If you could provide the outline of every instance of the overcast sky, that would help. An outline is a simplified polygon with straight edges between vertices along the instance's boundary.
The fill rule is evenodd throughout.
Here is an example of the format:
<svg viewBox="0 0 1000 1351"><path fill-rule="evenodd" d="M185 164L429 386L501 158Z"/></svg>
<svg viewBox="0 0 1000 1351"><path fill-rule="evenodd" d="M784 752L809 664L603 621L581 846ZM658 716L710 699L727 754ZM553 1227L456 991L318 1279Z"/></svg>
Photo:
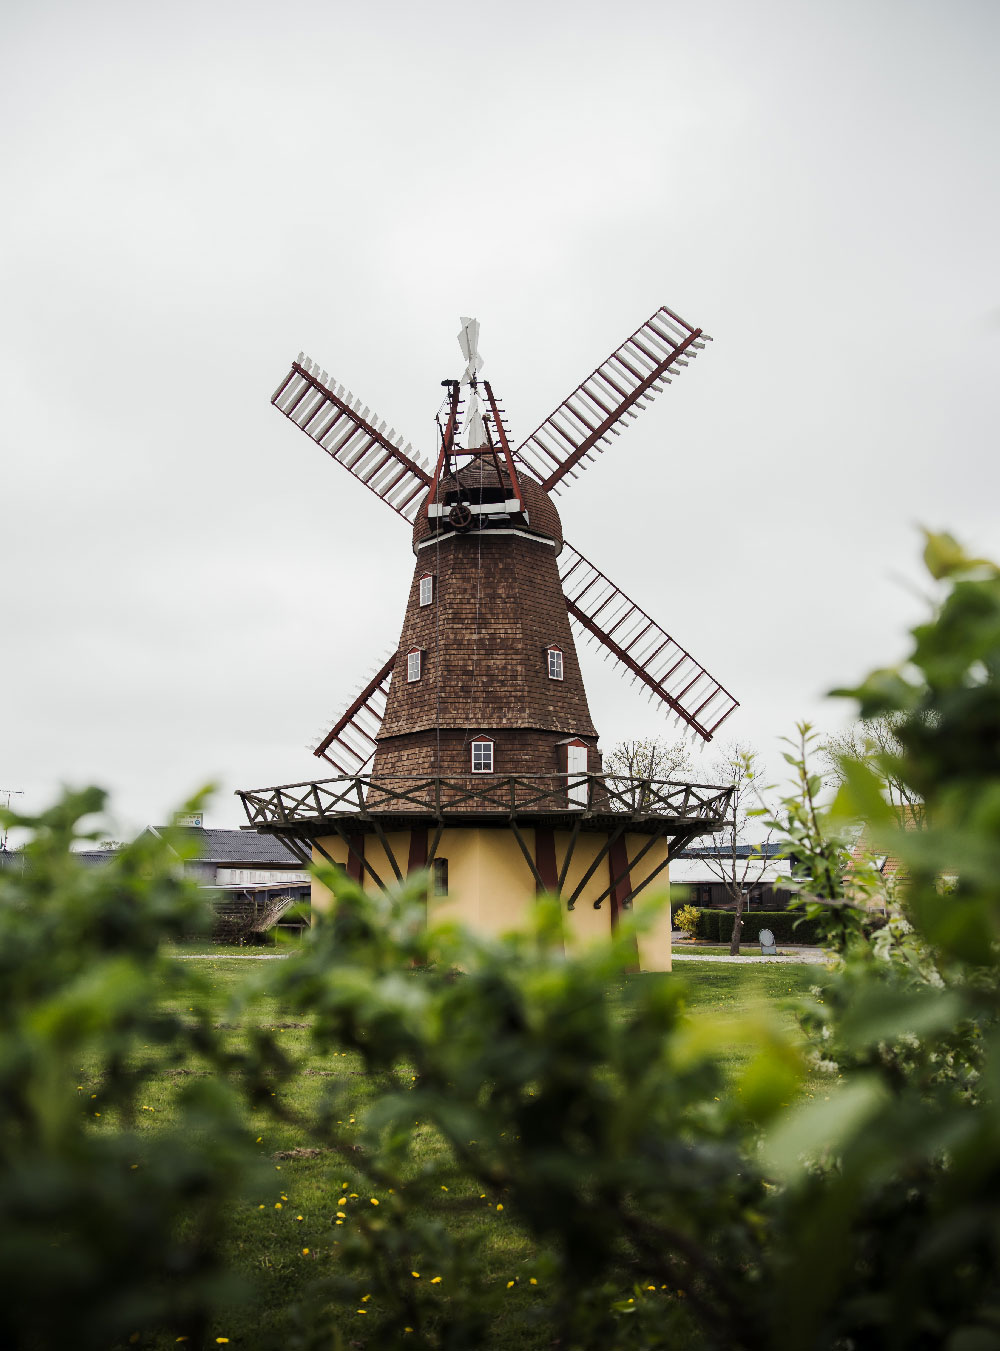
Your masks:
<svg viewBox="0 0 1000 1351"><path fill-rule="evenodd" d="M405 525L268 405L291 360L302 348L428 454L442 378L459 375L458 315L478 316L485 364L519 440L662 302L714 336L714 343L558 501L568 537L708 667L743 703L725 731L771 752L799 717L833 728L845 715L823 692L901 656L906 628L922 610L918 524L950 529L977 550L1000 555L998 476L1000 7L992 0L770 0L693 3L319 4L7 0L0 23L2 360L4 650L1 784L34 810L64 782L110 789L122 833L156 821L200 784L220 784L208 824L238 824L236 789L313 777L320 765L304 748L396 644L413 564ZM601 744L670 727L587 648L581 654Z"/></svg>

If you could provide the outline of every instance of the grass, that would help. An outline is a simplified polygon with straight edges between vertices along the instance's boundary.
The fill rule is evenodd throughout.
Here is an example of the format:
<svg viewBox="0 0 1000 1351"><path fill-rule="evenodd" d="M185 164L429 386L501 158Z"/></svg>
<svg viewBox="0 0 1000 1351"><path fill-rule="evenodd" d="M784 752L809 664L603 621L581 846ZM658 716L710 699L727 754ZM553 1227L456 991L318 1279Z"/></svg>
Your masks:
<svg viewBox="0 0 1000 1351"><path fill-rule="evenodd" d="M277 1347L290 1341L289 1309L317 1275L317 1263L329 1262L336 1240L348 1232L352 1216L371 1202L352 1171L302 1135L300 1128L258 1111L248 1120L259 1143L261 1179L233 1215L229 1235L230 1255L259 1299L248 1304L234 1303L212 1335L229 1337L231 1347ZM307 1115L333 1087L341 1093L336 1117L348 1137L360 1136L365 1112L378 1087L365 1075L360 1057L349 1052L322 1059L310 1050L309 1026L270 997L255 1005L256 1021L270 1028L284 1051L301 1066L286 1098ZM683 982L690 1014L723 1012L739 1023L765 1013L789 1021L793 1015L783 1004L817 983L823 972L808 966L728 965L691 961L672 978ZM534 1296L527 1281L533 1270L532 1247L511 1218L497 1211L494 1197L481 1197L462 1178L443 1175L450 1199L471 1207L449 1221L482 1238L486 1275L503 1291L510 1280L518 1281L505 1308L525 1310ZM184 963L191 993L175 1001L180 1010L199 1003L199 990L211 997L223 1022L234 1017L226 1007L239 990L271 969L272 963L228 955L218 948L210 960ZM153 1133L169 1120L176 1088L191 1075L206 1072L193 1064L164 1066L163 1074L150 1082L143 1098L142 1129ZM416 1158L425 1166L441 1159L432 1131L415 1124ZM345 1309L344 1345L375 1346L359 1329L371 1321ZM719 1055L723 1073L732 1078L746 1065L750 1052L737 1044ZM654 975L636 975L610 992L615 1005L623 1009L643 981L661 979ZM547 1344L544 1327L527 1342L523 1327L510 1347L541 1348ZM160 1351L174 1345L174 1336L142 1341ZM238 1023L232 1031L235 1050L244 1038ZM806 1093L823 1091L820 1082L806 1084ZM95 1091L83 1076L81 1093ZM337 1210L348 1218L336 1227Z"/></svg>

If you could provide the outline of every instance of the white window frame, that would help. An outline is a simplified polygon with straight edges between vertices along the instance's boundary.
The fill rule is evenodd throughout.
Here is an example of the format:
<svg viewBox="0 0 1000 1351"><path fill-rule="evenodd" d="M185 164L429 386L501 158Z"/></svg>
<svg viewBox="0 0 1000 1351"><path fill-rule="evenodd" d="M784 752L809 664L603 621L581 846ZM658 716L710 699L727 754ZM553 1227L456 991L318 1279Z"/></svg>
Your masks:
<svg viewBox="0 0 1000 1351"><path fill-rule="evenodd" d="M407 653L407 683L416 683L421 679L422 671L422 653L420 649L413 649Z"/></svg>
<svg viewBox="0 0 1000 1351"><path fill-rule="evenodd" d="M564 659L562 649L556 646L550 646L547 650L547 670L549 679L564 680Z"/></svg>
<svg viewBox="0 0 1000 1351"><path fill-rule="evenodd" d="M470 760L472 773L494 773L494 739L486 737L476 737L471 743L471 755ZM489 746L489 765L476 766L476 748Z"/></svg>
<svg viewBox="0 0 1000 1351"><path fill-rule="evenodd" d="M419 578L419 606L423 607L431 605L434 599L434 579L433 574L425 574Z"/></svg>

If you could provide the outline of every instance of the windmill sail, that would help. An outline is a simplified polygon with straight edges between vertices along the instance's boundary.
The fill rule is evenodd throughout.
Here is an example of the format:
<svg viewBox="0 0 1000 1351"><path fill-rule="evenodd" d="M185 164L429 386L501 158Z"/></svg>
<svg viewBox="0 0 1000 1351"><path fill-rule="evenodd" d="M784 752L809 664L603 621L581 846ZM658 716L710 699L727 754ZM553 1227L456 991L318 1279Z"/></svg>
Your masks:
<svg viewBox="0 0 1000 1351"><path fill-rule="evenodd" d="M634 418L711 339L663 306L588 376L524 442L516 453L548 492L556 488L566 475L575 476L594 455L607 447L610 435L619 435L623 418Z"/></svg>
<svg viewBox="0 0 1000 1351"><path fill-rule="evenodd" d="M738 701L644 611L620 591L610 579L565 541L559 559L559 570L571 620L597 640L630 673L704 739L708 740L738 706Z"/></svg>
<svg viewBox="0 0 1000 1351"><path fill-rule="evenodd" d="M408 521L414 520L422 496L431 485L431 476L424 465L413 457L411 446L383 422L369 421L370 410L302 353L271 399L272 404L372 491Z"/></svg>
<svg viewBox="0 0 1000 1351"><path fill-rule="evenodd" d="M352 776L362 773L375 754L377 734L383 719L394 664L398 655L395 651L360 693L312 753L326 760L342 774Z"/></svg>

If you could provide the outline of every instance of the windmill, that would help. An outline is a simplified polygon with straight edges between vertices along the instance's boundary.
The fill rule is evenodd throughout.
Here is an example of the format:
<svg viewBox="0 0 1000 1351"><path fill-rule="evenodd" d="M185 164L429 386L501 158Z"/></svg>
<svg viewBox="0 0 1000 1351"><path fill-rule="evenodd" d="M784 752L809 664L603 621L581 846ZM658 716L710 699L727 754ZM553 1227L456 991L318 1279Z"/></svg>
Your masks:
<svg viewBox="0 0 1000 1351"><path fill-rule="evenodd" d="M458 340L466 365L460 378L443 380L435 461L424 458L316 363L301 353L271 399L275 407L411 526L415 564L399 644L313 750L338 773L333 779L241 794L251 824L306 845L370 885L384 886L387 874L432 864L439 893L450 861L449 895L465 898L486 926L510 922L510 889L556 890L572 911L583 897L598 911L608 899L611 922L694 836L718 827L729 803L725 791L707 786L624 784L605 775L576 652L574 631L591 641L685 730L708 741L738 705L732 695L673 637L564 537L552 495L561 493L711 340L663 305L587 376L527 438L514 448L506 414L483 369L477 320L463 317Z"/></svg>

